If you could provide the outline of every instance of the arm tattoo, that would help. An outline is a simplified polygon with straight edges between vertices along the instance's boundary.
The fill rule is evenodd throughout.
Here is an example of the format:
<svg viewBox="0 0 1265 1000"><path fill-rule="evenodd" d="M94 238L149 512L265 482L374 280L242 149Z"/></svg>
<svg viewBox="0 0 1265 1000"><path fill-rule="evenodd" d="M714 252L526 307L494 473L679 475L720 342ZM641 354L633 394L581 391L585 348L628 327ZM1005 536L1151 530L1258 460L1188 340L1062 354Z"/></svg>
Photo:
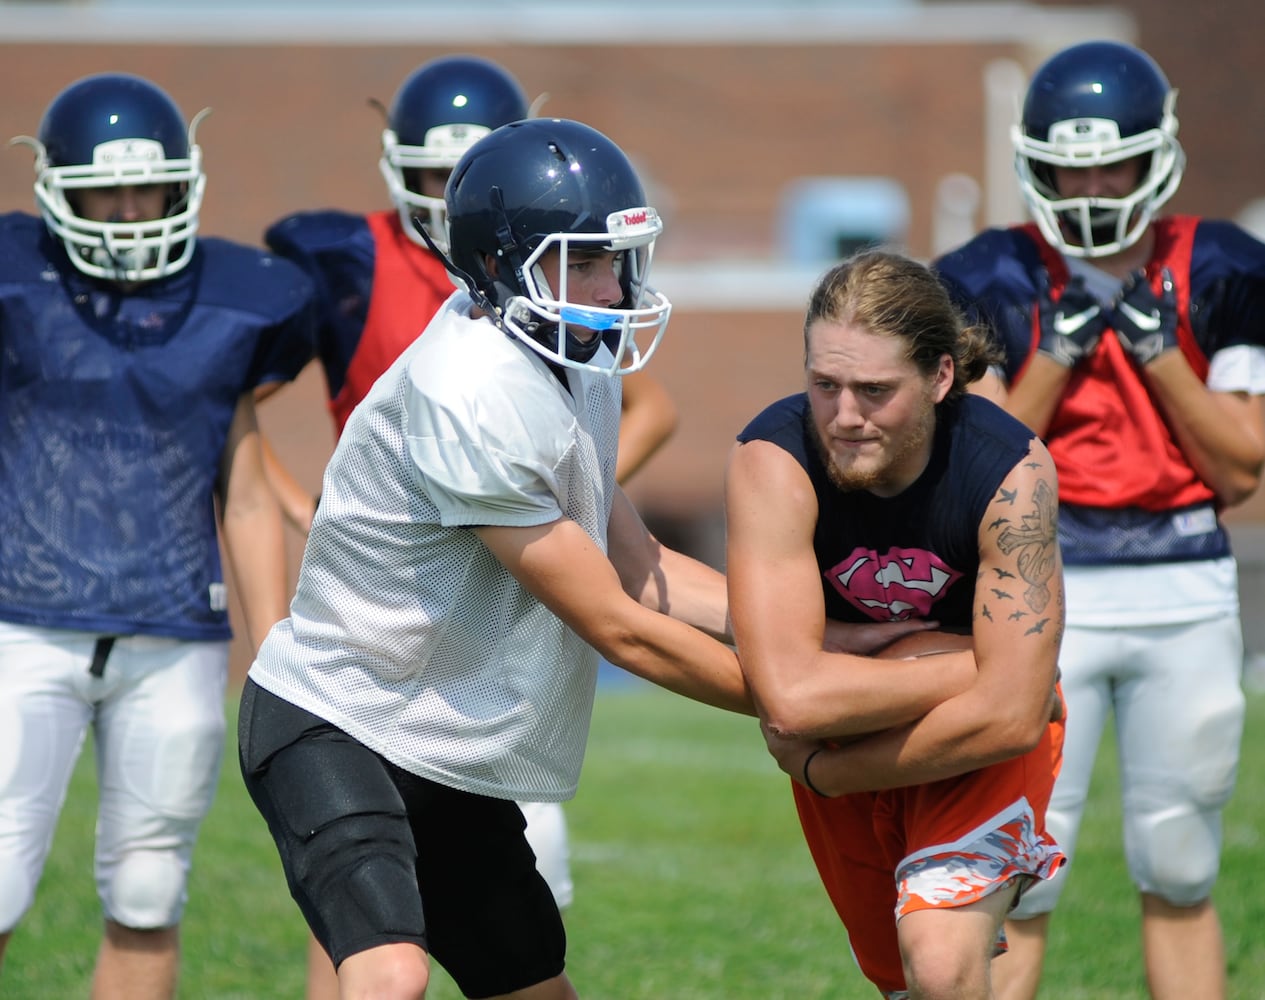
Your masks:
<svg viewBox="0 0 1265 1000"><path fill-rule="evenodd" d="M1034 492L1034 506L1032 512L1021 516L1017 526L1011 523L1002 528L996 540L999 548L1004 555L1017 554L1017 566L1019 574L1027 586L1024 596L1029 609L1038 614L1045 610L1051 598L1050 582L1055 570L1057 550L1056 523L1056 497L1048 482L1040 480ZM1013 504L1012 494L1004 492L1007 500ZM1034 627L1038 632L1043 623Z"/></svg>

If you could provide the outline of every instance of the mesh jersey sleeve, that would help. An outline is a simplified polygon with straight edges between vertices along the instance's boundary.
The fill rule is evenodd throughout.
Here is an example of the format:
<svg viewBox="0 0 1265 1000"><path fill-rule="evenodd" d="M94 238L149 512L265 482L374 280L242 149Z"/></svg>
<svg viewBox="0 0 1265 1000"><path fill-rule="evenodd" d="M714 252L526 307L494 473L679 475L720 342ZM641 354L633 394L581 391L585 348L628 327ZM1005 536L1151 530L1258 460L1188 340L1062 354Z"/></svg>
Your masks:
<svg viewBox="0 0 1265 1000"><path fill-rule="evenodd" d="M574 416L558 413L565 406L556 388L529 367L525 373L503 366L494 371L448 381L440 388L428 383L424 372L412 372L406 402L408 452L423 486L446 527L478 525L530 526L549 523L562 517L558 469L574 446Z"/></svg>

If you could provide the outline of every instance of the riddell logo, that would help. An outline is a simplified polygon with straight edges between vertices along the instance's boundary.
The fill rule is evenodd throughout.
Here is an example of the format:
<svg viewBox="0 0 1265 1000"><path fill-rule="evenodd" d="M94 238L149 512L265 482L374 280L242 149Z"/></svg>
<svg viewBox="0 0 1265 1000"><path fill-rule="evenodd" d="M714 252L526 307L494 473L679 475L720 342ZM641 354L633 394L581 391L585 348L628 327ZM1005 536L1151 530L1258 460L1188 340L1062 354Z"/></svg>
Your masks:
<svg viewBox="0 0 1265 1000"><path fill-rule="evenodd" d="M625 213L622 218L624 224L630 226L643 224L648 221L648 213L644 210L634 213Z"/></svg>

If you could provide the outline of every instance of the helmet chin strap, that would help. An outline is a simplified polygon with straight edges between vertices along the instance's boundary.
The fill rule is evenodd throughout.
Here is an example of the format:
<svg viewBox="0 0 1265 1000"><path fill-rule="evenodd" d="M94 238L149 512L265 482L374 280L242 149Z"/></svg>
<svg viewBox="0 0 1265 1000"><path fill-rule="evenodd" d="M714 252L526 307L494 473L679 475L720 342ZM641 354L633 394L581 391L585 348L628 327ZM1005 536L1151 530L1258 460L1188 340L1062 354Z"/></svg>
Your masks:
<svg viewBox="0 0 1265 1000"><path fill-rule="evenodd" d="M437 245L424 222L417 216L412 216L413 225L426 245L444 265L446 270L460 281L465 287L478 308L493 316L499 316L499 312L473 277L455 265L449 255Z"/></svg>
<svg viewBox="0 0 1265 1000"><path fill-rule="evenodd" d="M602 345L602 336L596 332L588 342L581 341L572 334L569 328L565 334L565 357L583 363L588 363L596 354Z"/></svg>
<svg viewBox="0 0 1265 1000"><path fill-rule="evenodd" d="M471 275L456 265L447 252L440 248L431 235L427 226L418 216L412 216L413 224L426 246L441 260L447 271L462 283L476 306L490 318L496 326L508 335L512 335L504 323L503 310L498 306L480 283ZM500 290L500 294L507 298L512 294L512 290L494 279L489 279L493 287Z"/></svg>

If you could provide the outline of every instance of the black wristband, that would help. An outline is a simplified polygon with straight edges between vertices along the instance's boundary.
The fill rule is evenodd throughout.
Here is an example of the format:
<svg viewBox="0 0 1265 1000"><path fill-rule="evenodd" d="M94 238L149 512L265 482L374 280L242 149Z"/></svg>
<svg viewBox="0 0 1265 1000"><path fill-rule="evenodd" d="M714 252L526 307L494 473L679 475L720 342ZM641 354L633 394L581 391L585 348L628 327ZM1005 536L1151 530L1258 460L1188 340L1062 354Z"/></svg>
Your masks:
<svg viewBox="0 0 1265 1000"><path fill-rule="evenodd" d="M811 762L824 748L818 748L808 755L805 760L803 765L802 772L803 784L819 797L830 798L814 785L809 776L809 766Z"/></svg>

